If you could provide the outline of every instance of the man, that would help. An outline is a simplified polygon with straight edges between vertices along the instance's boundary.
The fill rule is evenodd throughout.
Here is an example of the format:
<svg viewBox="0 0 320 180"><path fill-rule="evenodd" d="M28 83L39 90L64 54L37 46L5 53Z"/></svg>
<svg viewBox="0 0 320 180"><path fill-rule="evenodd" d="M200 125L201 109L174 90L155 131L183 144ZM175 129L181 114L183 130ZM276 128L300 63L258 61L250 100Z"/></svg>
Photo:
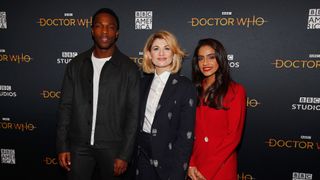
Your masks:
<svg viewBox="0 0 320 180"><path fill-rule="evenodd" d="M94 15L92 21L92 37L94 41L94 47L85 52L80 54L71 61L67 66L63 83L61 101L59 107L59 119L57 127L57 145L59 164L69 172L69 179L74 180L87 180L91 179L94 169L98 170L100 179L121 179L122 175L127 170L127 165L132 153L137 126L138 117L139 91L139 73L136 65L126 56L119 51L116 45L116 42L119 35L119 20L117 16L111 9L104 8L97 11Z"/></svg>

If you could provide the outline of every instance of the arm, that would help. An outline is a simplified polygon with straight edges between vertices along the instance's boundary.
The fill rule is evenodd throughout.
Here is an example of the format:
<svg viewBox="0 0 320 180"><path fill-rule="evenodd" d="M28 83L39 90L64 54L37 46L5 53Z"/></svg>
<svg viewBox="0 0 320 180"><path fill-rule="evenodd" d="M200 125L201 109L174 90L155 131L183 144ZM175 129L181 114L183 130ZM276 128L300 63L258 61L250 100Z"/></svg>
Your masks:
<svg viewBox="0 0 320 180"><path fill-rule="evenodd" d="M196 146L193 146L191 158L190 156L190 159L188 171L188 177L192 180L198 180L205 179L205 178L202 174L198 169L196 166L194 158L195 158L195 155L199 153L196 148Z"/></svg>
<svg viewBox="0 0 320 180"><path fill-rule="evenodd" d="M126 97L127 101L126 103L125 120L124 137L118 158L126 161L127 163L130 159L133 151L135 139L138 123L139 98L139 97L140 75L138 70L136 68L130 72L132 72L133 73L129 73L129 82Z"/></svg>
<svg viewBox="0 0 320 180"><path fill-rule="evenodd" d="M70 123L71 119L73 94L73 83L72 76L71 67L72 66L68 65L65 72L61 94L62 95L60 101L58 112L58 120L57 129L56 144L58 155L59 163L61 166L69 171L70 161L69 143L68 138L68 127Z"/></svg>
<svg viewBox="0 0 320 180"><path fill-rule="evenodd" d="M188 170L188 177L192 180L206 180L206 179L196 167L192 166L192 167L190 166Z"/></svg>
<svg viewBox="0 0 320 180"><path fill-rule="evenodd" d="M170 179L185 179L188 168L188 164L190 156L192 151L194 136L194 127L196 107L196 91L194 86L191 83L179 90L184 92L182 103L180 109L181 114L180 115L180 123L179 128L177 134L177 138L174 144L174 152L176 159L174 166L173 174L171 174Z"/></svg>
<svg viewBox="0 0 320 180"><path fill-rule="evenodd" d="M242 86L238 86L235 96L235 97L232 101L229 106L229 108L227 111L227 120L229 125L227 134L228 134L224 139L223 143L215 150L215 156L213 156L211 160L213 161L212 166L212 173L209 179L213 179L219 170L223 165L228 158L235 152L237 147L240 142L242 134L244 123L246 107L245 99L246 99L245 95L245 91L243 87Z"/></svg>
<svg viewBox="0 0 320 180"><path fill-rule="evenodd" d="M124 134L124 138L121 149L117 159L114 160L114 175L118 176L119 175L123 173L127 170L128 163L131 157L133 151L135 139L138 123L139 97L140 78L140 74L136 68L133 72L133 73L129 74L129 79L127 92L126 97L127 98L126 109L125 125Z"/></svg>

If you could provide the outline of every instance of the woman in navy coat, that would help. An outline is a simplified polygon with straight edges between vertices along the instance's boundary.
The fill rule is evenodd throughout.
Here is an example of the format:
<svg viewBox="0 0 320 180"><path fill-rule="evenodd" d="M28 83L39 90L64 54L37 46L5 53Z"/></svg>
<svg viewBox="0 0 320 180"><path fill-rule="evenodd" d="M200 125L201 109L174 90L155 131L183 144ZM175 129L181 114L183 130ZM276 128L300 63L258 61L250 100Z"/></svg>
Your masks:
<svg viewBox="0 0 320 180"><path fill-rule="evenodd" d="M194 134L194 125L196 105L196 91L194 86L191 81L187 78L178 74L178 72L181 68L182 64L182 58L186 55L180 47L174 35L167 31L160 31L151 35L145 44L142 68L145 73L141 83L140 123L138 128L137 143L136 166L135 173L137 179L142 180L165 179L178 180L186 178L189 159L192 151Z"/></svg>

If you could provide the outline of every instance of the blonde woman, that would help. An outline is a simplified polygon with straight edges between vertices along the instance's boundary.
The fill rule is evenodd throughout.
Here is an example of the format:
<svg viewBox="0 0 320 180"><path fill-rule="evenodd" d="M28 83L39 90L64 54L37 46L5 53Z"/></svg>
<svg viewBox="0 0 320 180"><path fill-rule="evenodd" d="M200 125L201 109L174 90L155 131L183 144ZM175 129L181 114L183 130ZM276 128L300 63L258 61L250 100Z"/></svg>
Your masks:
<svg viewBox="0 0 320 180"><path fill-rule="evenodd" d="M179 75L178 73L182 65L182 58L186 55L180 47L174 35L167 31L160 31L151 35L145 44L142 68L145 74L141 81L140 98L140 116L139 114L140 123L138 128L139 132L137 136L136 175L136 179L142 180L165 179L170 179L174 180L185 179L188 167L188 162L191 154L193 143L193 133L195 116L196 102L196 91L194 86L188 78Z"/></svg>

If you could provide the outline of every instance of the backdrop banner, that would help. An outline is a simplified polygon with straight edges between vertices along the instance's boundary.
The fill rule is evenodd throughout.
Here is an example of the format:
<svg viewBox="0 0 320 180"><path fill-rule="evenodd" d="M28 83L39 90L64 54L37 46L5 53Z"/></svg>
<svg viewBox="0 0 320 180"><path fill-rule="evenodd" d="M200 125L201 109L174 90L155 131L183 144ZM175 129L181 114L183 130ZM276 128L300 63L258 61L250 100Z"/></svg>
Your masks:
<svg viewBox="0 0 320 180"><path fill-rule="evenodd" d="M320 180L320 82L320 0L292 1L270 0L254 1L247 0L243 1L231 0L222 1L210 0L175 0L148 1L140 0L120 0L114 1L108 0L28 1L10 1L6 0L1 3L0 12L0 148L1 152L0 175L1 179L30 179L61 180L66 179L66 173L58 165L55 143L57 112L63 76L66 66L73 58L93 45L91 34L92 16L96 10L105 7L113 9L120 18L120 34L117 44L120 50L129 56L136 64L141 65L144 44L151 33L164 29L175 34L180 44L189 55L184 59L181 73L191 79L191 61L194 49L199 39L214 38L223 43L226 49L233 79L245 86L247 94L247 112L244 133L239 150L238 180Z"/></svg>

